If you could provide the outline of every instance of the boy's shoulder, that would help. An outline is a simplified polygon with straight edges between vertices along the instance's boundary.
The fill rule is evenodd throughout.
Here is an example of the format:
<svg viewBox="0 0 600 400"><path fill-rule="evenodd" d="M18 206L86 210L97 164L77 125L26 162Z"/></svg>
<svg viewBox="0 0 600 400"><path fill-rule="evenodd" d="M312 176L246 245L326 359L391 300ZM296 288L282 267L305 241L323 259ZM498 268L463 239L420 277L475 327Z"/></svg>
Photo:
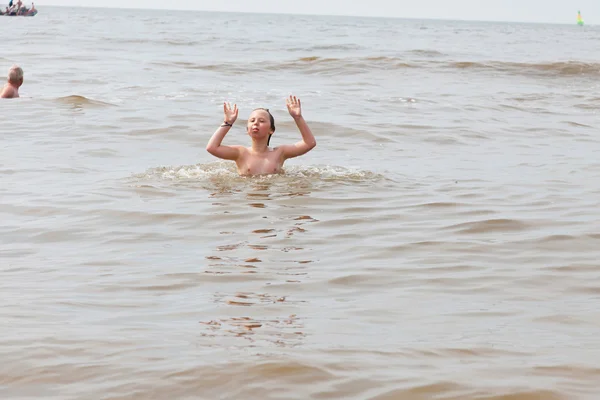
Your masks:
<svg viewBox="0 0 600 400"><path fill-rule="evenodd" d="M0 95L4 98L10 98L15 97L15 94L18 93L15 88L11 85L10 84L6 84L3 88L2 91Z"/></svg>

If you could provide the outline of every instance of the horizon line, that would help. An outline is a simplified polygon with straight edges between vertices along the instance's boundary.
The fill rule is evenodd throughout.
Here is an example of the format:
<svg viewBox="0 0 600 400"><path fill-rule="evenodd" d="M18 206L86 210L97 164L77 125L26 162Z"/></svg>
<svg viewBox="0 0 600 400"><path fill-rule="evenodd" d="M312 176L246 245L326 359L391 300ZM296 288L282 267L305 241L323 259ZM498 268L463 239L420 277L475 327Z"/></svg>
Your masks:
<svg viewBox="0 0 600 400"><path fill-rule="evenodd" d="M58 5L48 4L47 7L66 8L110 9L117 10L134 10L165 11L187 11L209 13L244 14L286 15L335 17L381 19L418 20L441 21L472 22L514 23L525 24L538 24L561 25L571 25L571 23L563 22L532 21L518 20L511 21L505 20L489 20L467 19L445 18L417 17L376 16L376 15L371 16L347 14L326 14L310 13L268 12L242 11L220 10L207 10L187 8L172 8L140 7L127 7L113 6L109 7L99 6L77 5L67 6L69 5ZM575 21L572 25L578 25ZM586 24L588 27L593 25Z"/></svg>

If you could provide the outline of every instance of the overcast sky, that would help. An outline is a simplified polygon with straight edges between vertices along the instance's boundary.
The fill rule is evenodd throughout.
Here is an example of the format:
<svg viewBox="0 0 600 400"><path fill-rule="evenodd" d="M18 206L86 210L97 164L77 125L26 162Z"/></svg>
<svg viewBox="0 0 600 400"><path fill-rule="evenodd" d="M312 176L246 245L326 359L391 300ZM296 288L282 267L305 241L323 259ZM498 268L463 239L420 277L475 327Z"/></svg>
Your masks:
<svg viewBox="0 0 600 400"><path fill-rule="evenodd" d="M180 0L40 0L34 1L39 10L46 5L104 7L206 10L217 11L262 12L301 14L380 16L415 18L454 19L492 21L514 21L564 23L575 23L577 12L580 9L586 24L597 24L600 20L600 0L389 0L371 0L365 1L349 0ZM26 4L31 0L24 0Z"/></svg>

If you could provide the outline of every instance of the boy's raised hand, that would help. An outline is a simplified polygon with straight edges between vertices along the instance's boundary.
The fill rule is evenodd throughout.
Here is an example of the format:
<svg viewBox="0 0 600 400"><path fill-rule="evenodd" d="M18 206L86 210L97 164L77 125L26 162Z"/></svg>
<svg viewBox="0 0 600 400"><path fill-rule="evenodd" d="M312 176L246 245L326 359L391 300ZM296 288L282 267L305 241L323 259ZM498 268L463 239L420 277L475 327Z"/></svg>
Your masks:
<svg viewBox="0 0 600 400"><path fill-rule="evenodd" d="M233 124L236 120L238 116L238 109L236 104L234 104L232 108L230 103L226 102L224 102L224 122L231 124Z"/></svg>
<svg viewBox="0 0 600 400"><path fill-rule="evenodd" d="M289 95L291 96L287 100L286 98L286 103L288 110L290 114L293 118L297 118L301 117L301 104L300 99L296 98L296 96Z"/></svg>

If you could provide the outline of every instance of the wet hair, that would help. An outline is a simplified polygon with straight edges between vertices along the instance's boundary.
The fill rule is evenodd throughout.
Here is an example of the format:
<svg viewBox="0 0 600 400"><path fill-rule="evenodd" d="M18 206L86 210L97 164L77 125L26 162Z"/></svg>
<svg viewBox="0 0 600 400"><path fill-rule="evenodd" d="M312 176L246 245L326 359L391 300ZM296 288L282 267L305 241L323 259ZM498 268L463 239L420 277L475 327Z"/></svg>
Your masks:
<svg viewBox="0 0 600 400"><path fill-rule="evenodd" d="M17 83L21 80L23 79L23 69L16 65L13 65L10 69L8 73L8 80L13 83Z"/></svg>
<svg viewBox="0 0 600 400"><path fill-rule="evenodd" d="M268 113L270 121L271 128L274 133L275 129L275 123L273 115L270 112L268 108L257 108L252 111L261 110L265 111ZM272 134L270 134L268 139L267 146L269 146L270 141Z"/></svg>

